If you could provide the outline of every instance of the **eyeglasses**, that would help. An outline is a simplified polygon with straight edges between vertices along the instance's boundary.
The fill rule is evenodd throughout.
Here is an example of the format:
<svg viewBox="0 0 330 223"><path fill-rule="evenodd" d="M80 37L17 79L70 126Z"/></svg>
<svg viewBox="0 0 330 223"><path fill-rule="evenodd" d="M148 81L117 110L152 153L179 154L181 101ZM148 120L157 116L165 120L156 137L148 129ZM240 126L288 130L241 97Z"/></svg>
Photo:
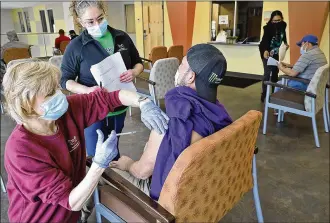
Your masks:
<svg viewBox="0 0 330 223"><path fill-rule="evenodd" d="M282 19L278 19L276 20L272 20L272 23L278 23L282 21Z"/></svg>
<svg viewBox="0 0 330 223"><path fill-rule="evenodd" d="M81 22L87 27L89 27L100 24L104 19L105 18L104 14L103 14L99 16L95 19L86 19L83 21Z"/></svg>

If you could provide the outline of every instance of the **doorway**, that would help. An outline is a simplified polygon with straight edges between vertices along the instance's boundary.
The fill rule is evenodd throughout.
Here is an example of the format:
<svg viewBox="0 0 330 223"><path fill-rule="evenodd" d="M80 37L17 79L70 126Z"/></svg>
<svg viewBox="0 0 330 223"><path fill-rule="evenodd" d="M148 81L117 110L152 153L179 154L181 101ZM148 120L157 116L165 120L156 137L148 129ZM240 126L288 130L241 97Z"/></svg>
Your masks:
<svg viewBox="0 0 330 223"><path fill-rule="evenodd" d="M144 53L144 57L148 59L152 48L158 46L163 46L164 44L164 13L163 6L164 8L163 2L142 2L143 14L143 33Z"/></svg>

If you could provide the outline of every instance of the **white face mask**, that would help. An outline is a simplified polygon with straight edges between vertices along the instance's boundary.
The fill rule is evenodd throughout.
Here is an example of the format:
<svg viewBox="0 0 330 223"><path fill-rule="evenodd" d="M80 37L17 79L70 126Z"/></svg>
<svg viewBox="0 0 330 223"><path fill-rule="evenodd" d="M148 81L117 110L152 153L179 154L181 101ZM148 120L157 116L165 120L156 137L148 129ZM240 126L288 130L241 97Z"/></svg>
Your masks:
<svg viewBox="0 0 330 223"><path fill-rule="evenodd" d="M175 84L174 82L175 86L175 87L179 86L178 80L180 75L179 71L177 69L175 77Z"/></svg>
<svg viewBox="0 0 330 223"><path fill-rule="evenodd" d="M300 51L301 55L307 52L307 49L304 49L304 45L305 45L305 44L300 47Z"/></svg>

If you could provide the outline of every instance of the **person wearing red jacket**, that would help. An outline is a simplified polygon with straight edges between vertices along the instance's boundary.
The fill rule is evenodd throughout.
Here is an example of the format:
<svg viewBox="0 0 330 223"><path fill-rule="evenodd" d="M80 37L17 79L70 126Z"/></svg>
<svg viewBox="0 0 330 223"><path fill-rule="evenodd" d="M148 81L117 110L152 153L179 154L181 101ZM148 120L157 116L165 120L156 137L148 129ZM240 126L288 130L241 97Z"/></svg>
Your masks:
<svg viewBox="0 0 330 223"><path fill-rule="evenodd" d="M60 49L60 46L61 42L66 41L70 41L71 39L69 37L65 36L65 33L63 29L60 29L59 32L59 38L58 36L55 40L55 47L56 49Z"/></svg>
<svg viewBox="0 0 330 223"><path fill-rule="evenodd" d="M18 123L6 142L4 163L8 176L7 188L9 203L8 215L10 222L77 222L81 214L80 209L92 194L102 174L109 164L118 154L116 133L113 131L107 140L103 142L104 136L101 130L97 130L98 138L95 155L90 169L86 175L86 152L84 134L84 129L96 122L105 118L109 112L120 106L128 106L141 107L141 118L146 125L152 129L157 128L164 132L167 128L168 117L152 102L148 99L140 96L136 93L122 90L114 92L108 92L104 89L96 88L94 92L87 94L77 94L67 97L59 90L60 70L47 62L36 61L19 63L8 68L3 81L4 93L7 104L7 113Z"/></svg>

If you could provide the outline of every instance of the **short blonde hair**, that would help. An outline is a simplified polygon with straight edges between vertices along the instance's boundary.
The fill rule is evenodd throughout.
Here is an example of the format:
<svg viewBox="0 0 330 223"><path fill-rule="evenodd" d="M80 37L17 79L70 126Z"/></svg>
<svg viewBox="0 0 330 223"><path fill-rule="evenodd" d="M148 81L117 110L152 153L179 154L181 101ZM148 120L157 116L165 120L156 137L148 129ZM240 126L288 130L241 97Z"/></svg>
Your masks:
<svg viewBox="0 0 330 223"><path fill-rule="evenodd" d="M4 76L3 81L4 94L6 102L6 107L9 114L17 123L22 123L36 114L33 108L33 104L35 99L37 95L42 96L46 96L54 94L59 87L60 74L60 70L55 66L48 62L36 61L29 61L27 62L22 62L9 67Z"/></svg>

